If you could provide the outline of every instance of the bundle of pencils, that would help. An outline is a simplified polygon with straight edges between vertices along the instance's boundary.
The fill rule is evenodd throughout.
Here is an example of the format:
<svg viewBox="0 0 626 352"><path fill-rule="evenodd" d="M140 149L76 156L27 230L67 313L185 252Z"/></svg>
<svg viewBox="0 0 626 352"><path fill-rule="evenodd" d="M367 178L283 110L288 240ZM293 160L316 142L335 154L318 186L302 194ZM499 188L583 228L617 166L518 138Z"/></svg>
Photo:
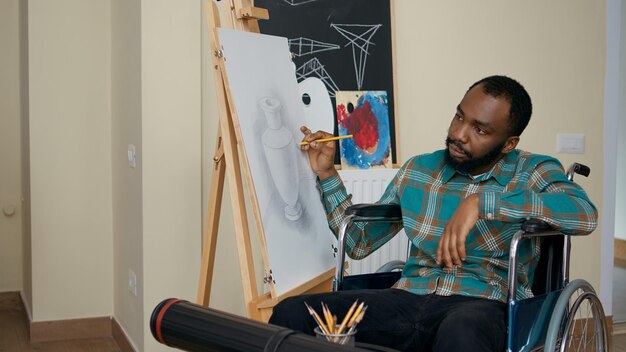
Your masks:
<svg viewBox="0 0 626 352"><path fill-rule="evenodd" d="M310 314L316 322L320 330L326 336L327 340L338 343L344 344L356 330L356 326L361 322L367 308L364 304L364 302L358 303L357 299L351 306L341 322L339 323L336 315L332 314L329 308L323 302L321 303L323 320L310 305L305 302L305 304Z"/></svg>

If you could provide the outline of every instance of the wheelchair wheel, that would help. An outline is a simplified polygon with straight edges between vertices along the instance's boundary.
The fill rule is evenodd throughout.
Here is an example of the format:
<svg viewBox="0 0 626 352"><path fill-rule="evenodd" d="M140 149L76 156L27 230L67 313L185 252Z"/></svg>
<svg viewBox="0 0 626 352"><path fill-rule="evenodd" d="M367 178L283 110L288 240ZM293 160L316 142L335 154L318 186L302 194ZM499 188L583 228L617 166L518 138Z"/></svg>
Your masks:
<svg viewBox="0 0 626 352"><path fill-rule="evenodd" d="M608 351L608 333L603 309L601 303L592 286L584 280L577 279L567 285L560 294L551 317L549 324L544 347L544 351Z"/></svg>

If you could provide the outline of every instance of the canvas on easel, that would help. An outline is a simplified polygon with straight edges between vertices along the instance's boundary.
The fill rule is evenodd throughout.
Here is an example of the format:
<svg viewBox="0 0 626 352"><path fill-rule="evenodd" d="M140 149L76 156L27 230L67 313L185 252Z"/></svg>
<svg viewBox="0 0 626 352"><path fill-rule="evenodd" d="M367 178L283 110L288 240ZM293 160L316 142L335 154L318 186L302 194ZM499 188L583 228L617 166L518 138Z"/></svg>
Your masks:
<svg viewBox="0 0 626 352"><path fill-rule="evenodd" d="M259 54L267 51L266 42L261 39L262 47L244 44L245 39L235 38L233 43L224 37L225 46L219 40L220 20L216 3L210 0L205 7L216 87L219 123L207 212L207 221L204 234L197 303L209 307L223 191L229 189L235 236L241 273L244 301L248 317L263 321L268 320L274 306L283 299L293 295L330 291L334 271L331 244L335 240L326 226L326 221L317 193L313 193L314 178L304 157L295 145L299 139L296 130L303 114L297 108L302 92L315 94L313 87L299 87L286 82L276 87L267 86L275 77L266 77L257 82L258 72L272 71L276 59L237 63L239 57L260 59ZM225 6L230 10L226 16L231 28L239 29L233 36L258 34L257 20L270 18L266 10L253 7L250 0L228 0ZM271 292L258 294L250 237L246 199L251 203L256 228L261 235L261 250L265 266L264 282L269 283ZM274 37L271 44L282 67L289 55L288 50L274 48L281 39ZM226 63L237 68L230 78ZM247 47L253 51L239 53ZM246 180L248 193L243 190Z"/></svg>
<svg viewBox="0 0 626 352"><path fill-rule="evenodd" d="M219 28L218 33L224 59L229 86L240 131L260 215L267 254L266 267L271 270L273 295L281 295L335 266L332 247L336 242L328 227L326 217L316 186L316 177L310 168L306 154L299 149L299 141L303 138L299 127L305 124L298 85L286 38Z"/></svg>

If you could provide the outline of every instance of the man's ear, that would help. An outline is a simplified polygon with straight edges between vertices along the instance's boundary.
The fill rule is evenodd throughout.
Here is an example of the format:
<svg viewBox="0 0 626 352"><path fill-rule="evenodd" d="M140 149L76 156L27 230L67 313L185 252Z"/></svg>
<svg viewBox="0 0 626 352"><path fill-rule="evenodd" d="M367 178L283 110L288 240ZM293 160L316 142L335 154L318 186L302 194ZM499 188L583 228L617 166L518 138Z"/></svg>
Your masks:
<svg viewBox="0 0 626 352"><path fill-rule="evenodd" d="M507 154L515 149L519 141L520 137L518 136L510 136L512 137L508 137L503 147L501 152L504 154Z"/></svg>

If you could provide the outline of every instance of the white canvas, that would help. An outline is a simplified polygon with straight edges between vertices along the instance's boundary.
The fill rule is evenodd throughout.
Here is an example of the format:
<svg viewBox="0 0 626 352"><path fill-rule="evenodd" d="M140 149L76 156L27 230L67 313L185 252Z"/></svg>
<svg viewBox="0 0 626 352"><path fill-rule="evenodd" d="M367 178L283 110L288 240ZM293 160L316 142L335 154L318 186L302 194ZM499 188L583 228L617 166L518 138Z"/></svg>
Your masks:
<svg viewBox="0 0 626 352"><path fill-rule="evenodd" d="M311 170L306 155L300 151L298 144L302 136L299 127L305 124L301 98L286 38L224 29L219 29L219 38L223 51L228 81L238 120L263 226L267 253L274 282L274 295L280 295L310 280L334 266L332 247L336 242L328 227L325 213L316 187L315 176Z"/></svg>

